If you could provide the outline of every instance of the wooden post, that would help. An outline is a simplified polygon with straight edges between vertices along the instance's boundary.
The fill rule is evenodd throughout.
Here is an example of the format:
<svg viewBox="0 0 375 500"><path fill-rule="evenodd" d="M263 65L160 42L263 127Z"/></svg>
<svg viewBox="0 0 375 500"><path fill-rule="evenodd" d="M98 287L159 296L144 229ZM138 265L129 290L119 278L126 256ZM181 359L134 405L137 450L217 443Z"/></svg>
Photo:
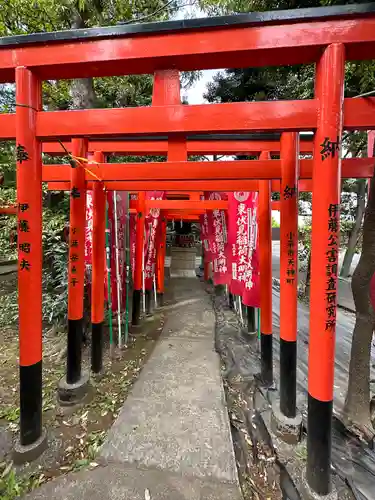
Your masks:
<svg viewBox="0 0 375 500"><path fill-rule="evenodd" d="M156 106L171 105L181 105L179 70L163 70L155 72L154 78L154 86L153 91L152 104ZM187 148L186 139L183 134L173 134L168 137L168 148L167 157L168 161L187 161ZM159 270L160 276L160 282L159 286L163 288L159 293L159 303L163 304L164 298L164 288L165 276L164 272L166 249L166 221L161 221L162 227L161 233L163 248L161 255Z"/></svg>
<svg viewBox="0 0 375 500"><path fill-rule="evenodd" d="M285 417L296 418L296 371L297 349L297 297L298 275L298 157L298 134L294 132L281 134L281 165L282 173L280 195L281 216L280 257L280 391L280 410Z"/></svg>
<svg viewBox="0 0 375 500"><path fill-rule="evenodd" d="M36 139L36 111L41 109L41 83L31 71L24 67L17 67L16 72L16 138L18 225L18 285L19 319L19 364L20 386L20 441L16 443L14 451L14 460L18 463L30 461L38 457L46 447L46 436L42 429L42 181L41 143Z"/></svg>
<svg viewBox="0 0 375 500"><path fill-rule="evenodd" d="M318 109L318 116L317 128L314 140L312 236L310 322L308 377L308 428L307 451L307 469L306 476L308 485L317 495L328 495L331 490L331 437L333 398L337 290L337 279L339 243L340 188L341 178L341 144L343 117L345 47L341 44L332 44L325 49L316 67L316 85L315 90Z"/></svg>
<svg viewBox="0 0 375 500"><path fill-rule="evenodd" d="M272 229L271 224L271 182L268 180L259 180L259 235L260 257L260 291L261 313L261 378L264 385L270 387L273 383L273 364L272 341L272 240L271 233ZM270 153L265 151L260 154L260 159L270 159Z"/></svg>
<svg viewBox="0 0 375 500"><path fill-rule="evenodd" d="M140 322L141 303L142 293L142 266L144 247L145 212L145 192L138 192L138 205L136 225L136 243L135 258L134 281L133 299L132 322L132 327L139 326Z"/></svg>
<svg viewBox="0 0 375 500"><path fill-rule="evenodd" d="M88 382L88 374L82 375L82 366L83 316L84 294L84 284L85 264L84 260L85 242L86 207L85 170L78 160L76 166L71 168L70 215L69 240L68 287L68 334L66 379L61 380L58 388L60 403L65 404L70 404L78 402L86 395ZM88 144L87 139L72 139L72 157L86 157Z"/></svg>
<svg viewBox="0 0 375 500"><path fill-rule="evenodd" d="M166 219L161 212L160 240L158 248L157 263L158 276L157 277L157 286L158 302L159 306L163 306L164 301L165 279L165 267L166 245L166 237L167 223Z"/></svg>
<svg viewBox="0 0 375 500"><path fill-rule="evenodd" d="M209 278L209 263L208 261L204 261L204 281L207 282L208 282Z"/></svg>
<svg viewBox="0 0 375 500"><path fill-rule="evenodd" d="M92 294L91 303L92 309L91 313L92 327L91 356L91 368L94 373L101 373L103 362L103 333L104 311L104 293L105 271L105 221L106 199L103 182L95 182L93 192L93 219L92 242ZM94 153L94 161L100 163L104 163L104 154L98 151Z"/></svg>

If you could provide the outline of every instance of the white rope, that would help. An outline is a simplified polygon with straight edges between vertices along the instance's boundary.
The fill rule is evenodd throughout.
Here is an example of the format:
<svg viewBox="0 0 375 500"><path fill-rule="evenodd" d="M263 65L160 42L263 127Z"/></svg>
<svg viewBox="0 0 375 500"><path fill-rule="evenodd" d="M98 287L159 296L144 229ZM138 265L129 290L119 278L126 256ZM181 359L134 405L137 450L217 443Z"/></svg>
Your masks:
<svg viewBox="0 0 375 500"><path fill-rule="evenodd" d="M238 307L239 313L241 324L242 325L244 324L243 317L242 305L241 300L241 296L238 296Z"/></svg>
<svg viewBox="0 0 375 500"><path fill-rule="evenodd" d="M142 299L143 313L145 316L146 312L146 308L145 291L145 245L143 245L142 254ZM145 231L144 234L143 243L145 240Z"/></svg>
<svg viewBox="0 0 375 500"><path fill-rule="evenodd" d="M153 279L153 284L154 296L154 300L155 308L157 308L157 295L156 278L155 274L154 272Z"/></svg>

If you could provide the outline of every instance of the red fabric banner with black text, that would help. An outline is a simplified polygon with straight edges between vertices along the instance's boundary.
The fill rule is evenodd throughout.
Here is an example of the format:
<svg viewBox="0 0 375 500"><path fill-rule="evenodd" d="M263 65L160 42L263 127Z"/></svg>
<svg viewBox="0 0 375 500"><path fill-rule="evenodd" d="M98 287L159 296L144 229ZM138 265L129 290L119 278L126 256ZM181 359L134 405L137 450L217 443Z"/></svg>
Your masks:
<svg viewBox="0 0 375 500"><path fill-rule="evenodd" d="M230 283L231 277L228 266L228 251L227 228L228 227L226 210L214 210L207 213L207 228L205 228L210 249L209 256L213 264L213 276L215 285L229 285ZM204 195L207 200L227 200L228 196L227 193L219 192L206 192Z"/></svg>
<svg viewBox="0 0 375 500"><path fill-rule="evenodd" d="M231 273L231 292L237 295L241 295L244 304L248 306L259 307L260 303L259 259L258 258L259 249L258 226L258 192L235 192L229 194L228 219L228 237Z"/></svg>
<svg viewBox="0 0 375 500"><path fill-rule="evenodd" d="M144 260L145 286L145 290L151 290L153 285L153 277L155 273L156 265L157 235L158 231L157 231L160 221L160 209L157 208L149 210L145 220L145 243L144 248L145 256ZM146 200L161 200L165 199L165 191L146 192Z"/></svg>

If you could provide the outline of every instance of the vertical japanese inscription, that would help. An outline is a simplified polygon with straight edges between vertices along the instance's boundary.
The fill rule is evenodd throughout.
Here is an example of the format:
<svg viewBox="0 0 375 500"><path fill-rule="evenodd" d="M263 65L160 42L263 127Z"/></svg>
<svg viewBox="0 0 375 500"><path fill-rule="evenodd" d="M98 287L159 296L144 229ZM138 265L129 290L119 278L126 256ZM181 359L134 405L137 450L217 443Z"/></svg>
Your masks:
<svg viewBox="0 0 375 500"><path fill-rule="evenodd" d="M149 224L149 229L148 240L145 251L146 251L145 274L145 279L152 279L155 272L156 252L156 233L159 221L160 213L160 209L156 208L157 209L150 209L149 216L151 218L151 222ZM162 200L163 196L151 197L152 200Z"/></svg>
<svg viewBox="0 0 375 500"><path fill-rule="evenodd" d="M225 253L226 233L225 221L220 210L214 210L212 214L213 218L213 223L215 236L215 240L217 247L217 253L218 255L214 262L214 271L220 274L225 274L227 271L227 261Z"/></svg>
<svg viewBox="0 0 375 500"><path fill-rule="evenodd" d="M287 253L288 261L286 269L286 284L294 284L296 277L295 252L295 233L291 231L287 233ZM295 184L292 186L286 185L283 192L284 200L291 200L296 196L297 192L297 188Z"/></svg>
<svg viewBox="0 0 375 500"><path fill-rule="evenodd" d="M338 247L337 232L339 228L339 204L330 204L328 210L328 236L326 256L326 322L325 331L331 331L334 329L336 321L336 308L337 286L337 267Z"/></svg>
<svg viewBox="0 0 375 500"><path fill-rule="evenodd" d="M79 281L76 275L77 273L77 267L76 267L79 263L79 252L78 254L79 246L79 240L76 236L78 233L79 229L75 227L71 227L69 242L69 245L71 250L69 259L70 261L70 284L74 287L78 285ZM80 193L79 189L73 186L71 192L71 196L74 200L80 198Z"/></svg>
<svg viewBox="0 0 375 500"><path fill-rule="evenodd" d="M236 238L235 243L232 248L232 253L234 260L232 263L232 277L239 282L242 282L246 290L250 290L254 287L253 274L253 252L255 251L257 238L257 207L254 205L255 201L253 193L235 193L235 199L240 202L237 207L236 220ZM250 207L244 202L251 203Z"/></svg>
<svg viewBox="0 0 375 500"><path fill-rule="evenodd" d="M245 203L239 203L237 209L237 218L236 222L237 226L236 237L236 248L238 257L237 262L233 262L232 266L232 272L233 278L241 282L245 282L246 278L246 274L248 263L249 235L249 229L248 212Z"/></svg>
<svg viewBox="0 0 375 500"><path fill-rule="evenodd" d="M24 241L24 239L30 231L28 216L28 212L30 208L29 203L19 203L18 208L20 213L23 218L19 218L18 224L19 232L19 240L18 247L20 252L20 256L19 260L20 270L25 271L30 271L31 265L28 259L28 255L31 251L31 245L28 241Z"/></svg>
<svg viewBox="0 0 375 500"><path fill-rule="evenodd" d="M295 235L292 231L287 234L288 259L288 263L286 273L286 283L289 284L293 284L295 280L296 269L295 268L295 254L294 243Z"/></svg>
<svg viewBox="0 0 375 500"><path fill-rule="evenodd" d="M70 282L73 287L74 287L78 284L78 280L76 276L74 275L77 273L77 269L76 265L79 261L79 257L78 253L75 253L77 250L79 246L78 240L74 239L70 236L70 248L74 250L70 253L70 260L69 258L71 265L70 269L71 275ZM77 228L73 227L71 229L71 235L73 235L77 234Z"/></svg>
<svg viewBox="0 0 375 500"><path fill-rule="evenodd" d="M203 232L202 230L204 237L203 243L204 245L204 250L207 252L211 251L210 250L209 242L208 237L209 230L208 227L208 215L206 211L203 216Z"/></svg>

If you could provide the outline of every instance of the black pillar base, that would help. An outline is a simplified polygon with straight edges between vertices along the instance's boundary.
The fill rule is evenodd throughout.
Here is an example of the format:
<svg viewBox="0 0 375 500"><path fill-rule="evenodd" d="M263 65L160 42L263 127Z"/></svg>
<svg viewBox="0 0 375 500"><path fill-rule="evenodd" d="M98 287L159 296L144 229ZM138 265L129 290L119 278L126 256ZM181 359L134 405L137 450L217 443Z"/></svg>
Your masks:
<svg viewBox="0 0 375 500"><path fill-rule="evenodd" d="M301 486L300 486L302 498L305 500L339 500L338 492L333 483L329 494L325 495L320 495L315 492L310 486L307 481L306 476L306 470L302 470L302 475Z"/></svg>
<svg viewBox="0 0 375 500"><path fill-rule="evenodd" d="M295 418L290 418L285 416L280 410L280 401L276 399L272 402L271 424L271 428L273 431L280 439L289 444L297 444L301 440L302 434L302 413L296 412Z"/></svg>
<svg viewBox="0 0 375 500"><path fill-rule="evenodd" d="M103 322L98 323L92 323L92 331L91 354L91 368L92 372L97 374L101 372L103 367Z"/></svg>
<svg viewBox="0 0 375 500"><path fill-rule="evenodd" d="M145 300L146 312L146 316L151 316L152 314L152 290L145 290Z"/></svg>
<svg viewBox="0 0 375 500"><path fill-rule="evenodd" d="M232 310L234 310L234 295L231 293L229 293L229 308Z"/></svg>
<svg viewBox="0 0 375 500"><path fill-rule="evenodd" d="M46 431L42 430L40 437L35 441L27 445L22 445L21 442L16 442L14 447L12 456L13 460L16 465L21 465L25 463L35 461L47 448L48 444Z"/></svg>
<svg viewBox="0 0 375 500"><path fill-rule="evenodd" d="M67 372L66 379L68 384L74 384L80 380L81 376L82 349L83 333L83 318L76 320L68 319L68 335L67 358Z"/></svg>
<svg viewBox="0 0 375 500"><path fill-rule="evenodd" d="M256 334L257 332L255 321L255 308L250 306L248 306L246 307L247 317L247 330L249 334Z"/></svg>
<svg viewBox="0 0 375 500"><path fill-rule="evenodd" d="M266 387L273 387L273 363L272 340L272 334L265 334L261 333L261 383Z"/></svg>
<svg viewBox="0 0 375 500"><path fill-rule="evenodd" d="M69 384L65 378L61 379L58 385L58 398L60 406L72 406L77 404L82 403L88 393L90 385L89 380L89 373L82 373L81 377L77 382L73 384Z"/></svg>
<svg viewBox="0 0 375 500"><path fill-rule="evenodd" d="M30 446L37 442L42 435L42 359L40 361L31 365L19 367L20 383L20 446L25 447Z"/></svg>
<svg viewBox="0 0 375 500"><path fill-rule="evenodd" d="M160 292L162 293L157 293L157 301L158 307L163 307L164 305L164 293Z"/></svg>
<svg viewBox="0 0 375 500"><path fill-rule="evenodd" d="M132 319L132 326L135 327L140 325L141 302L141 290L138 290L134 289L133 292L133 298Z"/></svg>
<svg viewBox="0 0 375 500"><path fill-rule="evenodd" d="M331 493L331 449L332 427L332 417L333 401L320 401L308 394L308 421L307 444L307 455L306 478L308 484L312 491L320 495L327 495Z"/></svg>
<svg viewBox="0 0 375 500"><path fill-rule="evenodd" d="M296 414L296 367L297 345L296 341L287 341L280 338L280 410L287 418L295 418Z"/></svg>

